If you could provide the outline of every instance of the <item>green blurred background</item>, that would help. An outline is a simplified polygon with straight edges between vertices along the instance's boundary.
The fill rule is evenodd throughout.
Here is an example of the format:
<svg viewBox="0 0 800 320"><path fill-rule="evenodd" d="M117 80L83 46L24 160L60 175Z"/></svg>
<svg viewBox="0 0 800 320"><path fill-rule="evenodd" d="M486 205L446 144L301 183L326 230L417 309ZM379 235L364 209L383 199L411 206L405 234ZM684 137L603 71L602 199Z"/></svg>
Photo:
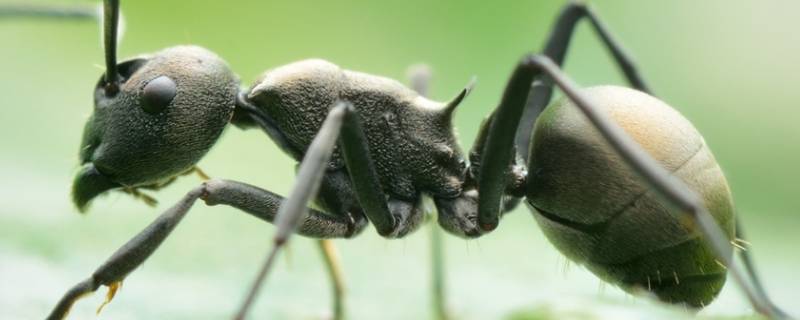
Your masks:
<svg viewBox="0 0 800 320"><path fill-rule="evenodd" d="M795 290L800 286L798 244L800 157L800 62L800 1L681 1L596 1L591 4L638 61L655 92L689 118L700 129L727 174L766 283L778 304L800 316ZM461 142L468 147L476 133L478 122L495 107L513 65L523 53L539 49L563 1L139 1L122 1L127 27L120 49L121 58L189 42L204 46L224 57L247 86L264 70L303 58L322 57L350 69L404 79L407 66L423 61L434 70L432 96L442 101L451 97L475 74L480 83L455 116ZM77 167L77 149L84 121L91 111L93 86L102 72L103 61L97 24L88 22L0 19L0 214L0 319L41 319L67 288L88 275L111 253L200 180L187 177L156 195L162 204L155 210L118 192L95 202L88 215L79 215L69 201L69 185ZM572 266L546 241L523 206L503 221L498 231L471 242L446 235L449 307L459 319L494 319L522 310L556 318L585 317L641 318L689 316L627 295L610 285L604 285L580 266ZM228 208L197 206L155 256L129 277L117 298L100 315L105 319L217 319L231 316L265 255L274 228ZM431 317L428 227L400 240L383 240L371 229L352 241L337 241L348 282L348 305L353 319L402 319ZM288 254L282 256L258 302L253 319L319 319L329 314L329 288L314 242L296 237ZM212 176L240 180L286 194L293 181L294 163L260 132L230 128L199 166ZM582 23L569 53L565 69L582 85L624 83L588 26ZM706 316L739 316L753 313L731 281L717 301L700 314ZM76 319L92 318L104 294L99 292L77 304L71 316ZM87 1L60 1L65 4L92 5Z"/></svg>

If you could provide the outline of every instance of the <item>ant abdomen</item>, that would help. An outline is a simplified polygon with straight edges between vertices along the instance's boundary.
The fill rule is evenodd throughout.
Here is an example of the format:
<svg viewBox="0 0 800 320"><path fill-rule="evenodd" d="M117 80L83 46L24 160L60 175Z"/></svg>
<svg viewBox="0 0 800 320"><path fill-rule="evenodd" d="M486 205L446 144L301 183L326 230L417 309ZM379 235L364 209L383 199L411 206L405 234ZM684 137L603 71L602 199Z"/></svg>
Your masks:
<svg viewBox="0 0 800 320"><path fill-rule="evenodd" d="M600 277L629 291L648 290L664 301L700 307L712 301L724 284L726 270L717 260L709 245L694 228L690 221L678 219L651 188L627 166L570 100L564 99L548 107L538 119L532 138L527 199L534 210L534 216L551 242L570 259L582 264ZM663 102L642 92L620 87L605 86L585 89L584 93L593 100L652 156L690 187L703 199L705 205L730 238L734 232L733 203L726 179L702 137L688 120Z"/></svg>

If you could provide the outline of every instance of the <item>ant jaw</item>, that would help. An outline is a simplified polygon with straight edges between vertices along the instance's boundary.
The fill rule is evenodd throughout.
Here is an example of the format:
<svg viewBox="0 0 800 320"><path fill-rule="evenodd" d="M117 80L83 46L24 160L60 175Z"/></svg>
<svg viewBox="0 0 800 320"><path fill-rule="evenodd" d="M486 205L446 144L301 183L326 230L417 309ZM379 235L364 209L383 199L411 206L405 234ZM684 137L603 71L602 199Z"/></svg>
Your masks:
<svg viewBox="0 0 800 320"><path fill-rule="evenodd" d="M88 208L90 201L106 191L121 187L123 186L113 181L97 169L93 163L87 163L80 170L73 182L72 189L72 195L73 201L80 213L84 213Z"/></svg>
<svg viewBox="0 0 800 320"><path fill-rule="evenodd" d="M73 201L80 213L85 213L93 199L111 190L118 190L129 195L135 199L143 201L148 206L155 207L158 203L157 199L142 191L157 191L173 183L181 176L185 176L191 174L196 174L203 180L211 179L207 175L198 168L194 167L178 175L165 178L155 182L150 183L133 185L133 186L116 182L107 174L100 171L95 164L91 162L87 162L83 166L73 181L72 190L72 195Z"/></svg>

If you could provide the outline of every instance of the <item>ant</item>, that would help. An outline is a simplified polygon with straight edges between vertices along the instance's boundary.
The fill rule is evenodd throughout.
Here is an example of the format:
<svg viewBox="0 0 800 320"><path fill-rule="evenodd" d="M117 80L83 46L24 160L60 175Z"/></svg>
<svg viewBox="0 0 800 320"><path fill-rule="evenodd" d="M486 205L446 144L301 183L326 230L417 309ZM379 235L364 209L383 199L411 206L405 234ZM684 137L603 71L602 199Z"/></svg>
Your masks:
<svg viewBox="0 0 800 320"><path fill-rule="evenodd" d="M80 151L81 169L73 182L72 199L80 211L86 211L93 198L116 189L147 200L140 189L159 190L180 176L197 170L195 164L205 155L229 123L242 129L259 128L299 163L296 185L287 198L238 181L210 179L190 192L116 252L89 277L68 290L47 318L62 319L79 297L108 285L110 300L121 281L151 255L199 199L210 205L229 205L277 226L273 247L235 318L244 319L276 256L293 233L320 239L355 237L370 223L386 238L400 238L418 229L424 218L422 195L433 197L441 228L463 238L476 238L497 229L501 217L524 200L547 237L567 257L582 264L604 280L630 292L645 289L663 301L700 308L711 302L721 290L729 271L757 312L773 319L790 318L769 300L747 251L740 251L744 269L733 263L733 241L743 238L725 178L703 139L688 120L653 96L634 64L595 13L581 3L570 3L562 10L541 53L524 55L515 67L497 109L484 121L472 149L464 156L454 137L451 119L457 107L472 90L471 83L448 102L437 102L424 97L426 76L418 76L412 89L390 79L344 69L324 60L304 60L268 71L249 89L240 91L238 78L215 53L196 46L177 46L117 64L116 48L120 1L104 0L104 39L106 70L94 89L95 109L86 126ZM620 67L632 88L608 86L581 89L561 69L574 27L579 20L587 18ZM567 97L550 105L555 86ZM313 199L322 210L306 207ZM673 281L650 281L663 275Z"/></svg>

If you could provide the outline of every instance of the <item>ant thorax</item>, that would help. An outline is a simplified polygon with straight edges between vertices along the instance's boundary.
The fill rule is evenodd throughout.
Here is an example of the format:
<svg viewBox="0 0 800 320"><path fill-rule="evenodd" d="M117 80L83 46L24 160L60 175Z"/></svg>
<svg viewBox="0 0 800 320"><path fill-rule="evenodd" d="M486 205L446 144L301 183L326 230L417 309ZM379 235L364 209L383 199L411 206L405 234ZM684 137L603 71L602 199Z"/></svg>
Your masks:
<svg viewBox="0 0 800 320"><path fill-rule="evenodd" d="M369 74L345 70L327 61L315 59L300 61L273 69L264 73L248 93L247 98L270 118L280 136L272 138L286 141L275 141L299 161L320 128L330 109L338 100L345 100L351 102L359 115L375 167L386 192L401 199L417 199L420 193L427 193L436 197L451 198L459 195L464 178L464 160L455 138L451 121L452 112L465 93L460 94L452 103L437 102L425 98L395 80ZM340 152L336 149L329 164L329 170L343 169L344 163Z"/></svg>

